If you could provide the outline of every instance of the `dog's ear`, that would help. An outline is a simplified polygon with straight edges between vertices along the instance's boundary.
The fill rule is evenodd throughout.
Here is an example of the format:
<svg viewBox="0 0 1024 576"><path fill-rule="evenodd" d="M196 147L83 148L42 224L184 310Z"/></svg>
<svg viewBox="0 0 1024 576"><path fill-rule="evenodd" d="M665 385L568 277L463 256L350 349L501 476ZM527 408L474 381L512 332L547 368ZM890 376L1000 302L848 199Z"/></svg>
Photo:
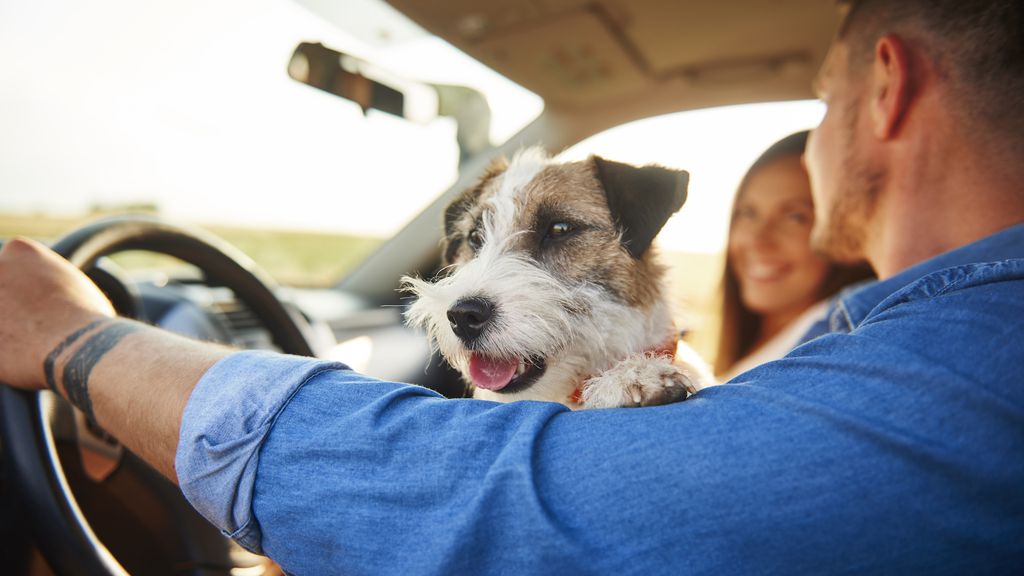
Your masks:
<svg viewBox="0 0 1024 576"><path fill-rule="evenodd" d="M475 205L487 184L497 176L506 170L508 165L507 160L503 157L499 157L492 161L479 181L473 187L466 190L448 205L444 214L444 237L442 241L442 266L449 266L453 261L464 240L461 233L457 228L457 224L461 217Z"/></svg>
<svg viewBox="0 0 1024 576"><path fill-rule="evenodd" d="M634 258L641 257L669 218L680 209L686 199L689 176L688 172L654 165L639 167L603 159L592 155L591 160L595 165L597 177L603 188L611 214L622 232L623 245Z"/></svg>

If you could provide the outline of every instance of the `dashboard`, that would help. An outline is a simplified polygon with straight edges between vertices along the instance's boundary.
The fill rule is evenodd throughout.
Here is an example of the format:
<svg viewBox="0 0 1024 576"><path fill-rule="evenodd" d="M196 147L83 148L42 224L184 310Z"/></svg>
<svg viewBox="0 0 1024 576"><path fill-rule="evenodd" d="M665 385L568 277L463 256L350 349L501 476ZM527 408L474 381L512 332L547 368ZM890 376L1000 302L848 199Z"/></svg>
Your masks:
<svg viewBox="0 0 1024 576"><path fill-rule="evenodd" d="M376 378L426 386L448 397L463 397L467 388L447 363L431 350L425 335L404 325L401 306L376 306L340 290L331 288L315 289L279 288L279 297L282 302L306 318L313 329L311 346L319 358L344 363L354 370ZM260 319L226 287L211 285L198 274L194 277L128 279L119 273L118 283L128 286L118 298L111 295L110 282L94 278L115 303L120 312L123 307L133 308L138 319L191 338L222 343L241 350L277 350L269 332ZM118 304L125 294L132 299L132 305ZM109 266L101 262L103 270L109 270Z"/></svg>

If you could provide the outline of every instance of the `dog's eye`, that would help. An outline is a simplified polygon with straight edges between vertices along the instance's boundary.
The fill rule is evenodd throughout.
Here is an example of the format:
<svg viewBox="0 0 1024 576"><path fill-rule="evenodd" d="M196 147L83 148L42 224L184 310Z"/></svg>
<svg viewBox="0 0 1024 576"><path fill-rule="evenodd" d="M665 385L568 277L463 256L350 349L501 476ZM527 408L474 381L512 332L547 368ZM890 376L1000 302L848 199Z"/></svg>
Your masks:
<svg viewBox="0 0 1024 576"><path fill-rule="evenodd" d="M478 229L474 229L467 235L467 240L470 246L474 251L479 250L483 243L482 235Z"/></svg>
<svg viewBox="0 0 1024 576"><path fill-rule="evenodd" d="M573 230L572 225L566 222L556 222L551 224L546 234L545 239L558 239L563 238L570 234Z"/></svg>

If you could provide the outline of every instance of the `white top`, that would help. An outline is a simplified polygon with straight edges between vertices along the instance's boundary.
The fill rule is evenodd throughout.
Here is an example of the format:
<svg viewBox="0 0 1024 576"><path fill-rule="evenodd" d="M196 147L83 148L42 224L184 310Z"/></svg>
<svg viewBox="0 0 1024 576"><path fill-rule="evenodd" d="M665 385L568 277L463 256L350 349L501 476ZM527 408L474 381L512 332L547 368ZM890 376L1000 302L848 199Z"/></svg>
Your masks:
<svg viewBox="0 0 1024 576"><path fill-rule="evenodd" d="M783 357L799 343L803 335L810 329L813 324L827 315L829 306L829 299L818 302L810 307L767 342L755 351L735 362L729 370L719 378L719 381L724 382L763 363Z"/></svg>

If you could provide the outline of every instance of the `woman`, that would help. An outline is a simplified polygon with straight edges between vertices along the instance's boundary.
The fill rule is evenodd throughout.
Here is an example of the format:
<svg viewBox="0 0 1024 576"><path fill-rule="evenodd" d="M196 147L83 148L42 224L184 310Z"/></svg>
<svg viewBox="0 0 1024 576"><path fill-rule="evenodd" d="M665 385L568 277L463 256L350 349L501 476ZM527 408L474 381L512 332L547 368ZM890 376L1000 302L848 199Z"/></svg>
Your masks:
<svg viewBox="0 0 1024 576"><path fill-rule="evenodd" d="M810 233L814 223L814 211L808 178L801 159L809 132L804 131L784 138L767 149L750 167L740 184L734 205L729 235L724 276L722 327L715 367L716 373L722 382L757 365L783 356L798 343L807 330L825 315L829 297L848 284L872 276L867 265L844 266L828 262L813 253L810 247Z"/></svg>

